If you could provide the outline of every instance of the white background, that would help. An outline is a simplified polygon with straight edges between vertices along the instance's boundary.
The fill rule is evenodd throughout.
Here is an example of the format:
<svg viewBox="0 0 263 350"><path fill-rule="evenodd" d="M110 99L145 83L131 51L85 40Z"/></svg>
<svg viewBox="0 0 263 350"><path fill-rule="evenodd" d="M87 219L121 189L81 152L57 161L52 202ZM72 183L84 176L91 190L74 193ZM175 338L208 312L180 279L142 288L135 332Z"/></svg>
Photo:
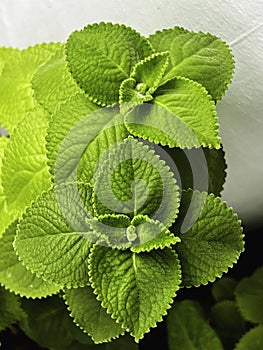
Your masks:
<svg viewBox="0 0 263 350"><path fill-rule="evenodd" d="M228 177L223 196L239 215L250 227L263 222L262 212L263 208L263 98L263 0L184 0L180 1L170 0L163 1L155 0L74 0L0 0L0 46L10 46L22 48L46 41L65 41L71 31L81 28L89 23L104 21L123 23L130 26L145 35L155 32L157 29L168 28L178 25L196 31L208 31L221 37L230 44L236 59L236 73L232 84L222 102L218 103L217 108L220 120L220 132L227 155L228 169Z"/></svg>

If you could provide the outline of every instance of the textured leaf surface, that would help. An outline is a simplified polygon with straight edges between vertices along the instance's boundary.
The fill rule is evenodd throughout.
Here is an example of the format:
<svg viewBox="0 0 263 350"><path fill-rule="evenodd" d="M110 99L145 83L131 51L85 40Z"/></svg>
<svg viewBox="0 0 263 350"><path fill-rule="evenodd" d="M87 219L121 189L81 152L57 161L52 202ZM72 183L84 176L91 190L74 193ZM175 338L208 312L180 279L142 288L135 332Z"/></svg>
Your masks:
<svg viewBox="0 0 263 350"><path fill-rule="evenodd" d="M212 350L210 349L219 350L224 350L215 332L209 325L207 321L205 321L200 312L198 304L190 300L186 300L179 303L175 303L170 311L169 311L167 319L169 350Z"/></svg>
<svg viewBox="0 0 263 350"><path fill-rule="evenodd" d="M263 323L263 312L262 314L263 306L263 266L262 268L257 269L251 277L247 278L243 278L238 284L235 290L235 293L237 304L242 314L245 319L254 323Z"/></svg>
<svg viewBox="0 0 263 350"><path fill-rule="evenodd" d="M220 139L218 135L218 119L216 115L215 105L205 89L199 84L186 78L179 77L170 81L156 90L152 103L137 106L130 112L126 116L127 127L130 133L141 138L145 138L155 143L159 143L164 146L185 148L200 147L200 146L220 148Z"/></svg>
<svg viewBox="0 0 263 350"><path fill-rule="evenodd" d="M100 246L94 246L91 254L90 263L90 272L92 285L102 304L123 327L130 331L131 335L135 337L137 343L151 327L155 327L157 322L161 321L179 288L181 275L179 262L177 257L171 249L155 250L148 253L135 254L129 251L121 251Z"/></svg>
<svg viewBox="0 0 263 350"><path fill-rule="evenodd" d="M121 142L111 149L107 157L102 158L103 162L95 179L94 188L94 207L99 215L109 213L119 213L128 214L132 217L139 214L146 215L155 220L157 220L169 227L176 217L178 209L178 188L169 167L165 165L165 162L160 160L148 146L131 138L129 138Z"/></svg>
<svg viewBox="0 0 263 350"><path fill-rule="evenodd" d="M83 331L89 334L95 343L100 343L109 341L110 339L118 337L126 331L111 317L101 305L94 294L92 288L87 286L88 287L84 287L75 289L70 289L65 291L65 299L75 323L84 330Z"/></svg>
<svg viewBox="0 0 263 350"><path fill-rule="evenodd" d="M33 274L25 268L15 253L13 246L13 242L15 238L16 229L17 225L17 221L16 221L10 225L4 233L2 238L0 242L0 284L4 286L11 291L22 296L33 298L39 298L47 296L58 292L61 288L60 286L53 283L47 282Z"/></svg>
<svg viewBox="0 0 263 350"><path fill-rule="evenodd" d="M47 109L50 113L54 114L59 108L61 104L66 102L73 96L81 92L81 89L73 78L68 69L66 63L66 59L64 51L64 46L61 45L57 50L53 56L43 65L37 70L33 77L32 81L32 85L34 92L34 96L41 105Z"/></svg>
<svg viewBox="0 0 263 350"><path fill-rule="evenodd" d="M132 29L123 25L108 23L100 23L86 26L83 30L73 32L70 36L67 42L66 51L69 67L75 79L90 97L96 102L104 106L118 103L118 97L120 85L122 81L129 77L134 65L141 60L150 55L153 51L147 40L138 33Z"/></svg>
<svg viewBox="0 0 263 350"><path fill-rule="evenodd" d="M170 61L162 81L164 82L177 76L183 76L189 78L198 82L204 86L212 96L214 100L219 100L222 96L231 80L234 68L234 61L230 50L226 43L219 38L208 33L206 34L201 32L195 33L179 27L161 31L158 31L148 38L156 51L170 51Z"/></svg>
<svg viewBox="0 0 263 350"><path fill-rule="evenodd" d="M46 299L37 300L23 300L22 305L24 312L25 310L26 315L20 323L20 327L26 334L28 336L42 346L49 349L52 348L65 348L73 344L75 340L81 339L83 343L87 344L85 348L89 349L89 344L93 344L88 335L86 335L74 324L72 319L70 316L62 299L57 296L53 296ZM75 349L72 346L71 349Z"/></svg>
<svg viewBox="0 0 263 350"><path fill-rule="evenodd" d="M4 67L0 79L0 124L6 127L11 134L16 126L23 118L26 112L34 110L37 105L33 97L33 91L31 85L31 81L32 77L41 64L47 61L61 44L57 43L57 44L52 43L48 44L43 43L43 44L30 47L21 51L16 51L16 53L9 58Z"/></svg>
<svg viewBox="0 0 263 350"><path fill-rule="evenodd" d="M260 325L256 327L251 329L242 337L238 343L235 348L235 350L261 350L263 346L263 325Z"/></svg>
<svg viewBox="0 0 263 350"><path fill-rule="evenodd" d="M19 50L11 47L0 47L0 76L2 73L2 71L6 62L8 62L12 56L18 54L19 56Z"/></svg>
<svg viewBox="0 0 263 350"><path fill-rule="evenodd" d="M85 220L87 213L86 205L90 200L90 195L91 189L87 186L83 186L80 190L80 194L73 184L71 185L58 187L49 191L40 196L27 210L19 224L18 231L15 242L15 248L24 265L38 276L42 276L46 280L68 286L79 286L86 285L89 281L87 268L88 264L87 260L91 246L91 242L84 238L88 230Z"/></svg>
<svg viewBox="0 0 263 350"><path fill-rule="evenodd" d="M0 331L1 331L10 326L17 321L20 320L23 315L23 312L20 306L20 302L18 297L12 293L11 293L3 288L0 287Z"/></svg>
<svg viewBox="0 0 263 350"><path fill-rule="evenodd" d="M212 194L207 195L196 191L193 193L191 191L184 193L180 214L183 215L187 212L187 220L180 226L175 227L175 231L182 241L175 246L182 266L183 285L187 287L199 285L214 281L217 277L221 277L223 273L228 271L238 259L240 254L244 249L244 245L242 232L242 228L236 214L223 202ZM188 208L191 199L192 201L190 207Z"/></svg>
<svg viewBox="0 0 263 350"><path fill-rule="evenodd" d="M9 138L5 137L0 137L0 218L1 216L0 225L0 236L1 238L2 234L7 226L11 219L10 214L6 209L5 197L4 194L2 184L2 176L1 172L2 164L2 160L4 156L4 152L7 145L9 141Z"/></svg>

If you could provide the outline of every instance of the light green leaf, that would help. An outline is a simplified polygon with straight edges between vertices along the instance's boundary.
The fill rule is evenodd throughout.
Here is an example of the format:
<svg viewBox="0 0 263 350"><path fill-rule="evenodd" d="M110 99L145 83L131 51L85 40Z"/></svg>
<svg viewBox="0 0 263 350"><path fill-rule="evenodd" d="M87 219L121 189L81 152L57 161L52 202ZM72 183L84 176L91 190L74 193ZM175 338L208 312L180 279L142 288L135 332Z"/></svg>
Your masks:
<svg viewBox="0 0 263 350"><path fill-rule="evenodd" d="M2 166L2 182L5 198L6 196L6 207L8 212L12 215L12 219L19 217L23 212L26 206L30 205L31 201L44 191L50 187L51 183L46 160L45 137L49 118L49 114L40 106L33 111L28 112L15 130L5 150L5 155Z"/></svg>
<svg viewBox="0 0 263 350"><path fill-rule="evenodd" d="M100 109L87 99L83 92L74 96L60 106L60 108L52 118L49 126L47 138L48 162L52 176L56 171L56 183L62 183L69 179L76 171L81 157L86 148L96 135L97 136L116 114L116 111L111 109ZM75 180L77 179L77 175L75 173Z"/></svg>
<svg viewBox="0 0 263 350"><path fill-rule="evenodd" d="M206 193L188 191L184 193L180 209L180 215L174 229L182 241L175 246L182 266L183 280L183 285L187 287L198 286L212 282L218 277L221 277L223 273L228 271L238 259L241 253L244 249L244 245L242 232L242 228L236 214L233 214L232 209L227 207L226 203L221 201L219 197L216 197L212 194L207 195Z"/></svg>
<svg viewBox="0 0 263 350"><path fill-rule="evenodd" d="M84 332L88 333L96 344L106 342L110 340L118 337L123 334L124 334L125 330L112 318L100 304L93 292L92 288L87 286L81 288L65 290L65 299L74 321Z"/></svg>
<svg viewBox="0 0 263 350"><path fill-rule="evenodd" d="M19 122L23 119L26 112L34 110L37 105L33 97L33 91L31 85L31 81L32 77L38 68L49 59L61 44L57 43L56 44L52 43L48 44L43 43L43 44L30 47L21 51L18 51L9 57L3 69L0 79L0 124L6 127L11 134Z"/></svg>
<svg viewBox="0 0 263 350"><path fill-rule="evenodd" d="M147 215L154 220L158 220L166 226L169 227L176 218L178 210L178 188L172 173L164 161L161 161L148 146L132 138L128 138L111 148L104 158L100 160L99 170L95 178L93 198L95 211L99 215L115 213L120 213L128 215L132 217L140 214Z"/></svg>
<svg viewBox="0 0 263 350"><path fill-rule="evenodd" d="M15 238L16 229L18 221L15 221L10 225L4 233L2 238L0 242L0 257L1 255L0 264L0 284L11 291L22 296L33 298L38 298L45 297L49 295L57 293L61 288L60 286L53 283L47 282L33 274L22 265L21 261L19 261L18 257L15 253L13 246L13 242Z"/></svg>
<svg viewBox="0 0 263 350"><path fill-rule="evenodd" d="M32 79L32 87L34 91L34 96L40 104L48 110L52 114L56 113L62 103L64 103L70 99L73 96L81 92L81 89L73 78L68 69L66 63L66 59L64 51L64 46L61 45L50 59L37 70ZM90 102L89 105L93 105Z"/></svg>
<svg viewBox="0 0 263 350"><path fill-rule="evenodd" d="M164 146L186 148L198 147L203 146L212 148L220 148L220 139L218 135L218 119L216 113L215 105L205 89L199 84L186 78L178 77L161 86L155 93L152 103L137 106L130 112L126 114L126 124L130 133L141 138L145 138L155 143L159 143Z"/></svg>
<svg viewBox="0 0 263 350"><path fill-rule="evenodd" d="M19 299L15 294L11 293L3 288L0 287L0 331L1 331L10 326L14 323L20 320L23 316L23 312L21 308Z"/></svg>
<svg viewBox="0 0 263 350"><path fill-rule="evenodd" d="M235 348L235 350L258 350L262 350L263 344L263 325L259 325L259 326L253 328L248 331L239 341Z"/></svg>
<svg viewBox="0 0 263 350"><path fill-rule="evenodd" d="M170 61L163 78L163 83L178 76L183 76L196 81L204 86L212 96L214 100L220 100L232 78L234 67L234 61L230 50L226 43L219 38L209 33L205 34L201 32L195 33L179 27L175 27L172 29L165 29L162 31L158 31L154 34L149 36L149 40L157 52L166 51L170 51Z"/></svg>
<svg viewBox="0 0 263 350"><path fill-rule="evenodd" d="M17 54L18 56L19 54L19 49L17 49L10 47L0 47L0 76L1 76L5 63L9 61L11 57Z"/></svg>
<svg viewBox="0 0 263 350"><path fill-rule="evenodd" d="M262 268L257 269L252 276L247 278L243 278L238 284L235 290L236 301L241 313L245 319L251 322L256 323L263 323L263 312L262 314L263 306L263 266Z"/></svg>
<svg viewBox="0 0 263 350"><path fill-rule="evenodd" d="M66 308L66 306L61 298L57 296L45 298L37 301L29 299L29 300L23 299L22 304L23 310L25 311L26 315L19 324L21 329L25 332L26 335L42 346L49 349L52 348L65 348L73 344L75 340L79 340L79 337L84 344L84 337L86 340L86 348L89 349L89 344L93 344L87 333L86 335L75 325ZM75 349L72 346L71 349Z"/></svg>
<svg viewBox="0 0 263 350"><path fill-rule="evenodd" d="M218 302L226 300L233 300L234 298L234 291L237 284L237 281L230 277L226 276L214 282L211 290L214 298L217 302Z"/></svg>
<svg viewBox="0 0 263 350"><path fill-rule="evenodd" d="M82 185L68 184L70 185L56 187L48 192L43 193L27 210L19 224L16 238L14 243L16 252L24 265L39 277L51 282L70 287L84 286L89 283L88 270L88 255L92 244L88 239L88 227L84 221L89 213L89 209L86 206L90 203L91 190L88 185Z"/></svg>
<svg viewBox="0 0 263 350"><path fill-rule="evenodd" d="M168 314L167 320L168 338L169 350L212 350L224 350L216 334L203 317L199 309L199 305L192 301L186 300L179 303L175 303Z"/></svg>
<svg viewBox="0 0 263 350"><path fill-rule="evenodd" d="M10 139L6 137L0 137L0 218L1 216L0 225L0 239L2 235L2 234L10 221L12 220L11 217L10 213L6 210L6 203L2 185L2 179L1 172L2 164L2 160L4 156L4 152Z"/></svg>
<svg viewBox="0 0 263 350"><path fill-rule="evenodd" d="M121 82L129 77L133 67L139 61L152 54L153 50L151 46L147 40L134 30L123 25L100 22L102 23L89 25L80 31L76 31L71 34L67 42L66 49L68 64L73 76L93 101L103 106L110 105L118 103L119 90Z"/></svg>
<svg viewBox="0 0 263 350"><path fill-rule="evenodd" d="M155 327L157 322L161 321L176 294L179 287L181 275L180 265L177 257L171 249L155 250L148 253L142 253L138 254L127 251L122 251L101 246L94 246L90 256L90 273L92 285L95 293L102 302L102 306L125 328L130 331L131 335L135 337L136 343L149 331L151 327Z"/></svg>
<svg viewBox="0 0 263 350"><path fill-rule="evenodd" d="M235 344L238 340L245 332L245 322L240 313L234 301L225 300L220 302L219 302L214 305L211 310L211 316L210 318L222 342L226 349L233 349Z"/></svg>

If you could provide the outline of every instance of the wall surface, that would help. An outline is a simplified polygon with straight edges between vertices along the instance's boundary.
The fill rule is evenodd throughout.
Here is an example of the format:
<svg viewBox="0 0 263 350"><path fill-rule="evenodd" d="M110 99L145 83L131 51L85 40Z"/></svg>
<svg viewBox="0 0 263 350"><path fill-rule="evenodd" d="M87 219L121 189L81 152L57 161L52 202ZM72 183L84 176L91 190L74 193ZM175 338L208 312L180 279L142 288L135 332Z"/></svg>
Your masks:
<svg viewBox="0 0 263 350"><path fill-rule="evenodd" d="M178 25L193 30L208 31L221 37L230 44L236 59L236 72L232 83L222 102L218 103L217 108L221 125L220 132L227 155L228 169L228 177L223 196L245 222L252 226L263 222L263 77L263 0L183 0L179 1L171 0L102 0L0 0L0 46L10 46L22 48L45 41L64 41L72 30L79 29L88 23L107 21L122 23L131 26L145 35L152 33L157 29L168 28Z"/></svg>

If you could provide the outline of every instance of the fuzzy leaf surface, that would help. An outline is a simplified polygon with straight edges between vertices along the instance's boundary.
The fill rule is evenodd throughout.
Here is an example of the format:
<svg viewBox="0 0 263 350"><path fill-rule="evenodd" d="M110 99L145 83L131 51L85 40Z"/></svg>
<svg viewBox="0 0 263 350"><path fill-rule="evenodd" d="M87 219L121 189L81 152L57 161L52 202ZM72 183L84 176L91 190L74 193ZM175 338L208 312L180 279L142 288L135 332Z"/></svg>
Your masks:
<svg viewBox="0 0 263 350"><path fill-rule="evenodd" d="M114 318L135 337L136 343L149 331L151 327L155 327L157 322L161 321L176 294L180 284L181 274L180 265L176 255L169 247L162 250L155 250L148 253L143 253L137 254L127 250L123 251L108 248L101 246L94 246L91 253L90 262L90 273L92 286L102 304L112 316Z"/></svg>
<svg viewBox="0 0 263 350"><path fill-rule="evenodd" d="M134 30L123 25L100 22L102 23L89 25L80 31L76 31L71 34L67 42L66 48L66 52L69 68L73 76L79 84L93 101L103 106L110 105L118 103L119 90L121 82L129 77L133 67L136 63L153 53L152 47L147 40Z"/></svg>
<svg viewBox="0 0 263 350"><path fill-rule="evenodd" d="M162 31L158 31L154 34L149 36L149 40L157 52L166 51L170 51L170 61L163 78L163 83L178 76L184 76L199 83L205 87L214 100L220 100L232 78L234 67L234 61L230 50L226 43L219 38L209 33L203 33L201 32L195 33L179 27L175 27L172 29L165 29Z"/></svg>

